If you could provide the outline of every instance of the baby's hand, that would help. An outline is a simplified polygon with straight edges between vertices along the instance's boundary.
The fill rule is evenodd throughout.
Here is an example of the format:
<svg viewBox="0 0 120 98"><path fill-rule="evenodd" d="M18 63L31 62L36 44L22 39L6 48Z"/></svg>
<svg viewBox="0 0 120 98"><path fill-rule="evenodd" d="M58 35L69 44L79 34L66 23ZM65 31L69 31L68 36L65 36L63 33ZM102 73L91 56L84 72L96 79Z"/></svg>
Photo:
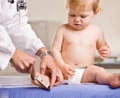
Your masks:
<svg viewBox="0 0 120 98"><path fill-rule="evenodd" d="M108 46L105 45L98 50L98 51L100 55L100 58L103 59L104 59L110 56L111 52Z"/></svg>
<svg viewBox="0 0 120 98"><path fill-rule="evenodd" d="M68 64L64 64L62 68L62 72L65 79L72 78L72 76L73 76L75 72L75 68L72 66Z"/></svg>

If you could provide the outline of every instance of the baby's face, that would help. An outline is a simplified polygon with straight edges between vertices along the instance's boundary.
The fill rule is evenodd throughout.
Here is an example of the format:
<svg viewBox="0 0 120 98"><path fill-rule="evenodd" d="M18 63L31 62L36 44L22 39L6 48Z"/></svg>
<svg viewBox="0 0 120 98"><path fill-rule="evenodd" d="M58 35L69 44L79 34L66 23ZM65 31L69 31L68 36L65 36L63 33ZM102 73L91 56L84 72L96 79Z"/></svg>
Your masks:
<svg viewBox="0 0 120 98"><path fill-rule="evenodd" d="M69 9L68 12L68 22L71 27L77 30L81 30L86 28L90 23L91 25L91 22L93 18L95 15L95 13L93 11L92 6L87 6L86 8L82 9L76 8L78 9Z"/></svg>

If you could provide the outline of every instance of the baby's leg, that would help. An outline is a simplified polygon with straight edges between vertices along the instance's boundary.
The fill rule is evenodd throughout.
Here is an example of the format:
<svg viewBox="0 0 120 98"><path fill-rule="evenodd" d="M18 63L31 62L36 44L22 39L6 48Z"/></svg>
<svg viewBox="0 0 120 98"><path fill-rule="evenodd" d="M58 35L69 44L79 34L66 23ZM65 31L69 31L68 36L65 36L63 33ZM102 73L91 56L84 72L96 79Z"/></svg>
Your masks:
<svg viewBox="0 0 120 98"><path fill-rule="evenodd" d="M85 83L92 83L107 84L109 85L113 88L120 87L120 74L117 74L115 75L106 71L104 68L96 66L91 66L87 68L84 73L82 78L82 82Z"/></svg>

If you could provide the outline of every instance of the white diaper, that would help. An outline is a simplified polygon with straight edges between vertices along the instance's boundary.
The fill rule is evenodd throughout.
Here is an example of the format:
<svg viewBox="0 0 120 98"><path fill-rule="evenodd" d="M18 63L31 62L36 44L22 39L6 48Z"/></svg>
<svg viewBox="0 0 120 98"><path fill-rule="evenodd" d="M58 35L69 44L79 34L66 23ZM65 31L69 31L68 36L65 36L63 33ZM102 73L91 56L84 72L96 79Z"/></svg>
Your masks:
<svg viewBox="0 0 120 98"><path fill-rule="evenodd" d="M74 77L67 80L63 80L60 84L80 84L81 80L81 79L86 68L76 68L75 71L75 75L73 76Z"/></svg>
<svg viewBox="0 0 120 98"><path fill-rule="evenodd" d="M71 83L75 83L80 84L81 80L82 77L84 72L85 68L76 68L75 71L76 69L75 76L74 74L73 78L68 79Z"/></svg>

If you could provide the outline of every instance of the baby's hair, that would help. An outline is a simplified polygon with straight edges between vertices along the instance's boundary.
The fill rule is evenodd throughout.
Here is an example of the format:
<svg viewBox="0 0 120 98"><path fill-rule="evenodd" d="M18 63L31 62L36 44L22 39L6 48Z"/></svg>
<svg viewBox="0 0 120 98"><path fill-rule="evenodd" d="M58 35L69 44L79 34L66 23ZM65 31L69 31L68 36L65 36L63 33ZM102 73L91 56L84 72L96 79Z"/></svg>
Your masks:
<svg viewBox="0 0 120 98"><path fill-rule="evenodd" d="M99 7L99 0L66 0L66 9L72 8L73 9L78 9L76 8L84 9L87 5L92 4L92 8L94 13L96 13L100 10Z"/></svg>

